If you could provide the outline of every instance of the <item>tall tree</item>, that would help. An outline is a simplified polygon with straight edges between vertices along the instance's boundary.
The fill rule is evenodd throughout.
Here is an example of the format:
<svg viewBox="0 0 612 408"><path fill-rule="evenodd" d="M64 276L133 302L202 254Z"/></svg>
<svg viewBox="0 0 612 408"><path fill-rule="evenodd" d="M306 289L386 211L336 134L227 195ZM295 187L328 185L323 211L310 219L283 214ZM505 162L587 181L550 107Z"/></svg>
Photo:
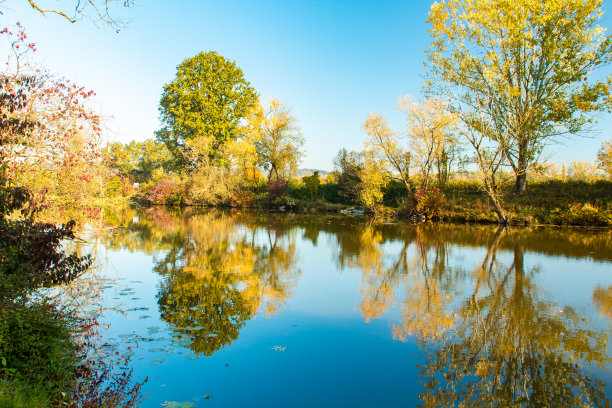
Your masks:
<svg viewBox="0 0 612 408"><path fill-rule="evenodd" d="M612 77L596 78L590 74L612 61L612 41L596 23L602 14L602 0L514 0L443 0L432 5L428 21L431 25L432 43L426 52L431 75L428 81L428 91L443 95L452 101L456 110L467 115L466 125L470 126L471 112L480 111L488 124L476 126L491 129L487 137L499 146L516 177L515 190L518 194L524 191L528 173L548 139L561 134L578 134L594 119L589 113L606 109L610 111L611 103L609 91L612 81Z"/></svg>
<svg viewBox="0 0 612 408"><path fill-rule="evenodd" d="M268 173L268 180L272 180L273 175L276 181L286 179L297 170L297 166L303 155L302 148L304 140L296 119L291 113L288 107L277 99L272 99L267 109L260 107L254 111L250 121L249 131L253 133L258 156L261 165Z"/></svg>
<svg viewBox="0 0 612 408"><path fill-rule="evenodd" d="M184 60L177 68L176 78L164 87L159 108L163 127L155 133L158 140L164 142L177 161L177 164L192 170L204 161L210 159L214 161L219 159L219 149L227 141L236 139L240 133L241 122L255 105L258 98L257 93L245 79L242 70L232 61L228 60L214 51L209 51Z"/></svg>

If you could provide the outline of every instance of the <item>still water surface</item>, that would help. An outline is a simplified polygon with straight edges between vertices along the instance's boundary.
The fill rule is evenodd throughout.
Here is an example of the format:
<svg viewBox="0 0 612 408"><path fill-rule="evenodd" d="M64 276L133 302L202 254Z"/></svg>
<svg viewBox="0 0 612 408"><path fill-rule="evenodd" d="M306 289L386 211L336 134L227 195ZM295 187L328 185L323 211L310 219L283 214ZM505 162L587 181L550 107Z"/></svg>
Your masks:
<svg viewBox="0 0 612 408"><path fill-rule="evenodd" d="M130 355L136 379L148 376L146 407L313 407L355 407L468 406L608 406L612 390L609 338L612 326L612 232L558 229L500 229L490 226L443 226L373 223L364 218L290 215L264 215L190 211L179 213L153 209L122 214L111 222L117 227L101 238L107 278L117 283L105 286L103 322L110 324L103 341Z"/></svg>

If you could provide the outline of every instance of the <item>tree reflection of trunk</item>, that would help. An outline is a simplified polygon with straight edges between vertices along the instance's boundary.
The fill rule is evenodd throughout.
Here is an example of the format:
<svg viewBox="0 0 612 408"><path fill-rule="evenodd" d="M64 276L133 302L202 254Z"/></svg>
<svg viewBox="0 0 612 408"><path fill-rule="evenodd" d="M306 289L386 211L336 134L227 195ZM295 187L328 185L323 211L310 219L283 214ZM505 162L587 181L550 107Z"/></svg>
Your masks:
<svg viewBox="0 0 612 408"><path fill-rule="evenodd" d="M561 314L554 303L540 300L536 286L529 276L536 270L525 271L523 246L519 243L514 244L512 263L508 268L496 260L496 254L503 230L498 230L488 249L483 262L475 272L476 284L473 292L457 310L456 326L437 343L423 337L418 339L426 361L421 370L421 380L425 390L419 395L424 407L486 406L515 407L570 407L581 406L608 407L609 402L603 391L604 384L585 375L582 364L588 363L602 364L608 361L606 354L607 334L583 328L584 320L568 307Z"/></svg>

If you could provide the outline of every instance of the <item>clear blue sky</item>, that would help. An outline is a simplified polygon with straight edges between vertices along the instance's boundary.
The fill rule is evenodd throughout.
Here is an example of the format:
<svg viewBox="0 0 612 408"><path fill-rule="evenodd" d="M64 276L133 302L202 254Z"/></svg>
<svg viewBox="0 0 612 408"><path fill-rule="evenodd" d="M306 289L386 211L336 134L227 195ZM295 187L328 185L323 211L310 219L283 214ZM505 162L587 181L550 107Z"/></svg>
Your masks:
<svg viewBox="0 0 612 408"><path fill-rule="evenodd" d="M137 6L125 13L129 25L118 33L85 21L73 24L53 15L44 17L31 9L26 0L6 0L0 4L2 25L22 22L30 39L38 45L37 59L51 71L96 91L99 108L108 117L109 140L125 142L150 138L159 127L157 108L163 85L173 79L178 63L202 51L214 50L235 61L264 100L273 96L286 101L299 121L306 141L306 154L301 167L331 170L333 157L342 146L350 150L360 149L365 137L362 125L370 112L383 113L397 129L403 126L403 116L397 110L397 98L407 94L420 96L422 82L424 51L429 41L425 22L431 1L419 0L225 0L221 1L195 0L174 1L162 0L139 0ZM556 162L593 161L601 142L612 138L612 118L606 113L598 125L600 133L592 139L577 138L552 146L546 154ZM39 0L40 5L57 6L56 0ZM611 27L612 17L606 15L602 25Z"/></svg>

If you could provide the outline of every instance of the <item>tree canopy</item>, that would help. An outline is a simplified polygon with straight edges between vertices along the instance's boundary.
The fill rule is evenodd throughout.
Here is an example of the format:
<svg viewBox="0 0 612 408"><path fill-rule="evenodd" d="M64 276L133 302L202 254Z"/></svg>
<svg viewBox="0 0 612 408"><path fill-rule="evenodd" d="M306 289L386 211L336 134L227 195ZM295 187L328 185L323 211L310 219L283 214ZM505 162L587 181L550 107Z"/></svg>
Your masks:
<svg viewBox="0 0 612 408"><path fill-rule="evenodd" d="M196 167L205 160L218 158L218 152L221 146L228 141L236 139L240 132L241 122L255 105L258 99L257 93L245 79L242 70L232 61L228 60L214 51L200 53L194 57L185 59L177 68L176 78L164 87L159 108L163 127L156 134L157 140L164 142L179 164L188 168Z"/></svg>
<svg viewBox="0 0 612 408"><path fill-rule="evenodd" d="M612 61L612 40L597 23L603 13L601 0L570 0L558 1L518 0L510 2L503 0L443 0L432 5L428 21L431 25L432 43L426 52L431 76L428 82L429 91L450 99L455 110L461 113L467 126L486 131L488 139L499 146L505 158L517 177L515 191L522 192L525 187L527 172L537 159L548 138L565 133L575 134L583 130L594 119L588 114L610 108L611 101L609 93L612 77L594 77L591 73ZM479 117L476 121L473 115L477 110Z"/></svg>

